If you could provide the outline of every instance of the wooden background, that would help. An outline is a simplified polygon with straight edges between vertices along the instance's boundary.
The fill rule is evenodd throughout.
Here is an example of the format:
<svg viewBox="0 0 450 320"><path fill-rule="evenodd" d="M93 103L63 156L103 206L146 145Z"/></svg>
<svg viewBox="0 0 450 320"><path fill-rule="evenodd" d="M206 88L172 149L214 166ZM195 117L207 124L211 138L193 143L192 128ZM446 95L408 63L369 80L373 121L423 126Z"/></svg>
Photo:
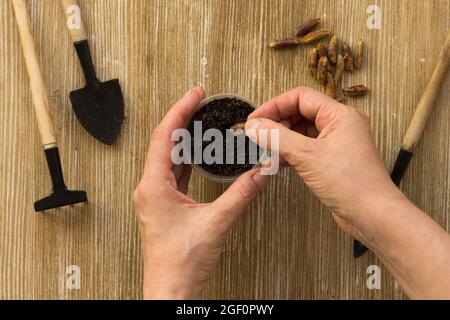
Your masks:
<svg viewBox="0 0 450 320"><path fill-rule="evenodd" d="M131 200L132 191L139 181L152 129L176 100L194 85L204 85L209 94L232 92L245 96L259 104L297 85L315 85L306 70L306 49L272 52L265 47L269 39L290 36L293 29L304 18L323 16L326 25L343 38L353 43L360 37L369 42L368 61L364 70L351 77L353 84L365 83L373 90L369 98L351 101L354 106L370 113L379 148L387 165L391 168L399 146L420 96L434 68L439 49L449 29L450 2L446 0L359 1L229 0L88 0L80 1L99 76L104 80L118 77L121 81L127 108L127 118L119 142L112 148L101 145L89 136L76 120L68 99L68 92L83 85L83 77L70 42L58 0L30 0L32 20L61 148L68 186L88 190L90 205L58 210L40 216L33 212L33 202L49 193L51 187L39 139L24 62L10 1L0 2L0 299L141 299L142 267L139 237ZM358 261L352 259L351 240L338 229L329 214L303 185L293 172L285 172L276 179L231 232L219 268L207 290L207 298L242 299L401 299L405 297L386 269L382 268L382 290L368 290L365 285L368 265L381 263L371 254ZM402 187L410 198L448 230L449 194L450 84L447 78L437 106ZM195 175L192 185L192 194L197 200L210 201L223 192L224 186L207 182ZM382 30L369 30L366 26L368 4L379 4L383 15ZM81 268L81 290L66 289L67 268L72 264Z"/></svg>

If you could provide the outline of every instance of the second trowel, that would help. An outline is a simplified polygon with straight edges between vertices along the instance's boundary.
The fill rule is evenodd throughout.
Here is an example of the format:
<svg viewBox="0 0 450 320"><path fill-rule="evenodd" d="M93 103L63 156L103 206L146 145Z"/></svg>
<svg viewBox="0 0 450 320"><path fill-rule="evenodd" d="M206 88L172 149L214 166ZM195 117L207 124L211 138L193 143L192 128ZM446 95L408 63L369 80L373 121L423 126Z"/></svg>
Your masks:
<svg viewBox="0 0 450 320"><path fill-rule="evenodd" d="M107 82L100 82L96 75L88 42L84 26L81 17L80 9L76 0L60 0L67 19L69 31L82 67L87 84L83 89L78 90L71 92L70 99L75 113L82 126L93 136L101 142L108 145L112 145L119 135L124 118L124 101L122 91L118 79L111 80Z"/></svg>

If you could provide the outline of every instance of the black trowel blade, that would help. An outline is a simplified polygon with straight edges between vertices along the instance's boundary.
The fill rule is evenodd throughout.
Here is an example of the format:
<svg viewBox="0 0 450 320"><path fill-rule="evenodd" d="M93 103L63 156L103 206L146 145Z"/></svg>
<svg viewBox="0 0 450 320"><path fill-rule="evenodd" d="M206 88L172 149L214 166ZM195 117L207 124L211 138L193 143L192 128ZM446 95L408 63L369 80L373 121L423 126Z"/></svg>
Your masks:
<svg viewBox="0 0 450 320"><path fill-rule="evenodd" d="M101 142L108 145L112 145L119 135L124 118L124 101L122 91L118 80L116 79L104 83L98 82L88 84L85 88L74 91L70 94L70 99L75 113L82 126L93 136Z"/></svg>

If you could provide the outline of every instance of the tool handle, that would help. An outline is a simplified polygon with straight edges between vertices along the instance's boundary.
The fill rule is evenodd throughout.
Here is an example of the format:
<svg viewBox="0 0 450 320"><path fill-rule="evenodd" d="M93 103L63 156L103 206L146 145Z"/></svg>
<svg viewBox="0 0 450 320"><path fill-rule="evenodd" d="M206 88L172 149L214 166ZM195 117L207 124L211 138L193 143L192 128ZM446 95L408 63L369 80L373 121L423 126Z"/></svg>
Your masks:
<svg viewBox="0 0 450 320"><path fill-rule="evenodd" d="M57 141L55 136L52 122L50 117L48 99L37 56L36 49L31 26L31 21L26 1L24 0L12 0L12 2L21 39L26 65L29 77L35 111L41 135L42 142L45 149L55 148Z"/></svg>
<svg viewBox="0 0 450 320"><path fill-rule="evenodd" d="M412 121L404 139L402 146L404 150L411 152L419 141L422 135L429 117L433 109L446 74L450 65L450 32L449 32L446 40L440 54L436 68L422 96L415 113Z"/></svg>
<svg viewBox="0 0 450 320"><path fill-rule="evenodd" d="M358 259L370 250L364 245L364 244L357 240L354 240L353 243L353 253L354 259Z"/></svg>
<svg viewBox="0 0 450 320"><path fill-rule="evenodd" d="M413 157L413 153L409 151L402 149L401 149L396 160L394 167L391 174L391 178L394 183L397 187L400 187L403 178Z"/></svg>
<svg viewBox="0 0 450 320"><path fill-rule="evenodd" d="M69 30L73 43L77 43L78 42L87 40L87 36L81 14L81 10L78 4L78 0L61 0L61 4L63 8L66 18L67 23L67 27Z"/></svg>

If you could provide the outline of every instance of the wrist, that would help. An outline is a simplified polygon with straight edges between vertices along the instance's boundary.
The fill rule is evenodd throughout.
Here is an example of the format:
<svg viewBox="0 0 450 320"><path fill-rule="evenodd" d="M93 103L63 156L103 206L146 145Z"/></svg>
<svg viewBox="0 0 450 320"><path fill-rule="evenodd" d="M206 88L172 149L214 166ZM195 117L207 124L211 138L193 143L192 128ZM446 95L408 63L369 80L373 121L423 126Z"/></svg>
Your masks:
<svg viewBox="0 0 450 320"><path fill-rule="evenodd" d="M355 200L351 209L352 225L358 230L362 237L365 244L371 248L377 246L378 235L384 232L389 228L393 228L397 227L392 220L397 218L406 208L410 209L415 208L413 204L407 198L391 181L379 187L375 187L369 192L362 194Z"/></svg>
<svg viewBox="0 0 450 320"><path fill-rule="evenodd" d="M199 300L203 298L204 285L201 281L197 281L194 277L195 272L190 272L190 267L178 261L174 258L166 255L153 252L144 248L144 282L143 286L144 292L144 299L149 300Z"/></svg>
<svg viewBox="0 0 450 320"><path fill-rule="evenodd" d="M203 299L203 295L204 289L202 285L187 284L183 279L169 279L156 276L149 277L145 277L144 284L144 300L199 300Z"/></svg>
<svg viewBox="0 0 450 320"><path fill-rule="evenodd" d="M200 300L203 298L204 284L194 280L194 279L187 274L179 271L179 268L174 268L155 259L154 258L153 263L144 263L144 283L143 287L144 291L144 299L153 300Z"/></svg>

